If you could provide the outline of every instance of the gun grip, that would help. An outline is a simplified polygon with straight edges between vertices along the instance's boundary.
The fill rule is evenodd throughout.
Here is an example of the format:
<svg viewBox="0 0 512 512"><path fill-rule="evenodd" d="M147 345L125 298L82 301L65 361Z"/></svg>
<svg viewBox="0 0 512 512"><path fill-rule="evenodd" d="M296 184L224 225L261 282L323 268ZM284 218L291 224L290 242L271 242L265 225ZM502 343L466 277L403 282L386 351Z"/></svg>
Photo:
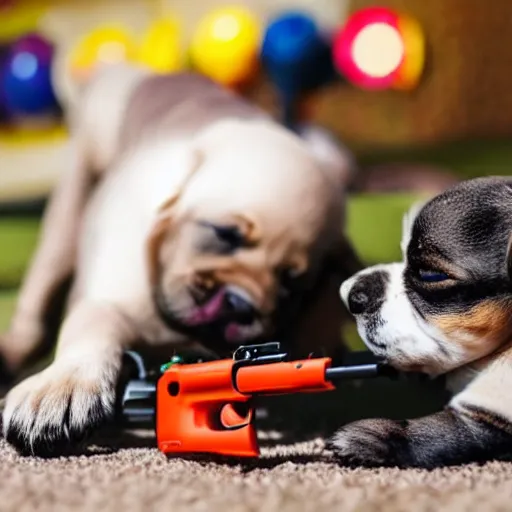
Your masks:
<svg viewBox="0 0 512 512"><path fill-rule="evenodd" d="M157 385L156 428L158 448L165 454L192 453L215 453L221 455L245 457L255 457L259 455L256 431L252 423L253 413L250 396L241 394L233 387L232 376L232 360L222 360L194 365L174 365L164 372Z"/></svg>

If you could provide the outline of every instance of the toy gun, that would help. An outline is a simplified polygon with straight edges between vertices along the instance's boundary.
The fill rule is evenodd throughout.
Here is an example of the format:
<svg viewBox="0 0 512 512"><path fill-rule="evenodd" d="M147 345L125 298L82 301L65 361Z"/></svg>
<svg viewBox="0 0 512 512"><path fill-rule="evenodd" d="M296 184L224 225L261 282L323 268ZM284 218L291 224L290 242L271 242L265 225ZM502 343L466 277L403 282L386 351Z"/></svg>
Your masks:
<svg viewBox="0 0 512 512"><path fill-rule="evenodd" d="M394 375L396 371L381 363L350 366L331 367L331 359L326 357L289 361L277 341L260 345L242 346L234 352L233 358L185 365L176 358L162 367L163 372L155 384L145 379L145 371L140 356L132 353L139 368L139 379L130 381L125 390L122 400L122 413L129 423L154 415L158 448L165 454L192 453L214 453L222 455L252 457L260 455L254 424L254 398L260 395L271 395L321 392L333 390L337 381L351 379Z"/></svg>

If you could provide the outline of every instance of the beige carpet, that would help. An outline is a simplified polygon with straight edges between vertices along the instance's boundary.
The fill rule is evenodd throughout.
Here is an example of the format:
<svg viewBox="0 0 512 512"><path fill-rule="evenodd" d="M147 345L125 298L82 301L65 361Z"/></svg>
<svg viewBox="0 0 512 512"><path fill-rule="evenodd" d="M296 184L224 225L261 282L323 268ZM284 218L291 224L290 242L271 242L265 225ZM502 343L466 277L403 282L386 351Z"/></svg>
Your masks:
<svg viewBox="0 0 512 512"><path fill-rule="evenodd" d="M482 467L471 466L433 471L367 470L340 469L321 454L323 441L318 440L290 445L273 445L272 439L261 440L265 446L260 461L245 465L174 459L169 461L152 446L154 439L146 437L110 440L100 444L114 445L114 450L100 446L91 450L91 455L47 460L20 457L1 440L0 445L0 508L1 512L16 511L140 511L145 510L239 512L244 511L286 512L335 510L340 511L470 511L512 511L512 464L492 463Z"/></svg>

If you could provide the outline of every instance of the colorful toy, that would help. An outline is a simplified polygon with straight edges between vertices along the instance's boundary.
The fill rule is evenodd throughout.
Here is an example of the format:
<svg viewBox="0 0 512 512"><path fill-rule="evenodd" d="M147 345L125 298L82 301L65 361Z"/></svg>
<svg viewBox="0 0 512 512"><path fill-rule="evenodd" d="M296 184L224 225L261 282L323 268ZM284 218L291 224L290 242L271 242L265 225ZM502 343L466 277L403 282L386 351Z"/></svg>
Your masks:
<svg viewBox="0 0 512 512"><path fill-rule="evenodd" d="M138 51L138 61L152 70L159 73L167 73L179 71L184 68L184 61L183 54L180 43L180 32L178 23L175 19L168 17L162 17L151 24L143 39Z"/></svg>
<svg viewBox="0 0 512 512"><path fill-rule="evenodd" d="M1 91L0 96L8 113L20 115L40 115L56 109L57 103L52 84L51 75L51 70L53 51L53 45L40 35L33 33L25 36L16 41L10 48L5 62L2 67L1 80Z"/></svg>
<svg viewBox="0 0 512 512"><path fill-rule="evenodd" d="M156 415L156 432L158 448L165 454L196 453L213 453L223 455L245 457L255 457L260 454L254 424L254 397L262 395L272 395L321 392L335 389L335 382L348 379L395 375L395 371L381 363L352 366L331 367L331 359L327 357L288 361L286 353L281 351L279 342L259 345L243 346L235 351L233 358L185 365L182 360L176 358L162 368L163 372L156 384L148 382L142 360L136 353L133 357L139 369L139 378L128 383L122 399L122 412L129 424Z"/></svg>
<svg viewBox="0 0 512 512"><path fill-rule="evenodd" d="M272 21L267 28L264 37L261 52L261 58L263 66L280 93L283 110L283 123L293 129L298 121L297 104L299 96L324 84L334 77L330 46L328 39L321 33L314 20L305 14L298 12L289 12L279 16Z"/></svg>
<svg viewBox="0 0 512 512"><path fill-rule="evenodd" d="M357 11L350 17L335 37L333 48L333 58L338 71L352 84L365 89L412 89L417 85L424 66L425 52L425 44L423 34L418 23L410 17L387 8L373 7Z"/></svg>
<svg viewBox="0 0 512 512"><path fill-rule="evenodd" d="M215 10L202 19L199 23L191 42L190 51L191 62L195 69L227 87L238 87L247 83L254 77L258 69L258 55L261 38L261 29L257 19L247 10L241 7L229 7Z"/></svg>
<svg viewBox="0 0 512 512"><path fill-rule="evenodd" d="M138 58L138 52L139 48L136 38L127 30L122 26L109 24L100 26L96 28L79 41L76 46L72 49L69 59L69 72L71 73L72 79L78 83L88 78L91 72L101 66L114 64L122 62L136 62Z"/></svg>
<svg viewBox="0 0 512 512"><path fill-rule="evenodd" d="M7 112L5 95L2 87L0 87L0 122L4 121L5 118L7 118ZM9 46L0 44L0 70L5 69L8 57L9 51ZM0 72L0 78L1 76L1 70Z"/></svg>

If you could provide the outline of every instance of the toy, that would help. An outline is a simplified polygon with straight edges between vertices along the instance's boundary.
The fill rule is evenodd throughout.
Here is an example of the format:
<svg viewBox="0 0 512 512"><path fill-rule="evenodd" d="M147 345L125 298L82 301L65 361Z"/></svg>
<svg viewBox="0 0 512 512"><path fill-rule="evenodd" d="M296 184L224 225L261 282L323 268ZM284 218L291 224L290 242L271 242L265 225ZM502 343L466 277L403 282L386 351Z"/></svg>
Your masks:
<svg viewBox="0 0 512 512"><path fill-rule="evenodd" d="M169 17L163 17L154 21L149 27L142 41L138 51L138 61L152 70L159 73L167 73L179 71L184 68L184 60L180 45L180 33L177 21Z"/></svg>
<svg viewBox="0 0 512 512"><path fill-rule="evenodd" d="M272 21L267 28L264 37L261 52L261 59L264 68L279 91L283 108L283 123L290 128L294 128L298 122L297 105L299 96L316 88L326 83L335 76L332 60L329 40L321 34L314 20L305 14L298 12L289 12L279 16Z"/></svg>
<svg viewBox="0 0 512 512"><path fill-rule="evenodd" d="M258 69L258 57L261 35L261 30L258 21L249 11L241 7L229 7L215 10L210 13L200 21L192 38L190 49L191 62L196 69L216 81L228 87L238 87L246 84L254 77Z"/></svg>
<svg viewBox="0 0 512 512"><path fill-rule="evenodd" d="M134 36L121 25L109 25L100 25L79 41L75 47L73 48L69 57L69 71L74 81L78 83L87 79L90 73L95 69L100 66L113 64L121 62L136 62L138 57L138 45Z"/></svg>
<svg viewBox="0 0 512 512"><path fill-rule="evenodd" d="M7 117L8 112L7 111L5 95L2 87L0 87L0 122L3 122ZM9 49L8 45L4 44L0 44L0 70L4 69L6 65L9 53ZM1 70L0 75L1 77Z"/></svg>
<svg viewBox="0 0 512 512"><path fill-rule="evenodd" d="M353 84L364 89L412 89L417 85L423 69L425 56L425 44L422 32L418 23L410 17L397 13L387 8L373 7L357 11L350 17L335 37L333 45L333 57L336 67L345 78Z"/></svg>
<svg viewBox="0 0 512 512"><path fill-rule="evenodd" d="M39 34L31 33L17 40L10 48L6 61L2 67L1 86L2 91L0 95L9 114L28 115L37 115L47 113L57 108L57 101L53 89L51 77L51 68L53 52L53 45Z"/></svg>
<svg viewBox="0 0 512 512"><path fill-rule="evenodd" d="M395 371L381 363L352 366L331 367L331 359L327 357L288 361L286 353L281 351L279 343L274 342L260 345L243 346L236 350L232 358L192 364L186 364L177 357L162 368L163 372L156 384L149 381L140 356L132 355L139 369L139 378L128 383L122 398L122 415L131 423L150 418L155 407L156 432L158 448L165 454L194 453L213 453L230 456L255 457L260 455L253 420L253 404L255 396L329 391L335 389L335 381L357 378L369 378L384 375L394 375Z"/></svg>

